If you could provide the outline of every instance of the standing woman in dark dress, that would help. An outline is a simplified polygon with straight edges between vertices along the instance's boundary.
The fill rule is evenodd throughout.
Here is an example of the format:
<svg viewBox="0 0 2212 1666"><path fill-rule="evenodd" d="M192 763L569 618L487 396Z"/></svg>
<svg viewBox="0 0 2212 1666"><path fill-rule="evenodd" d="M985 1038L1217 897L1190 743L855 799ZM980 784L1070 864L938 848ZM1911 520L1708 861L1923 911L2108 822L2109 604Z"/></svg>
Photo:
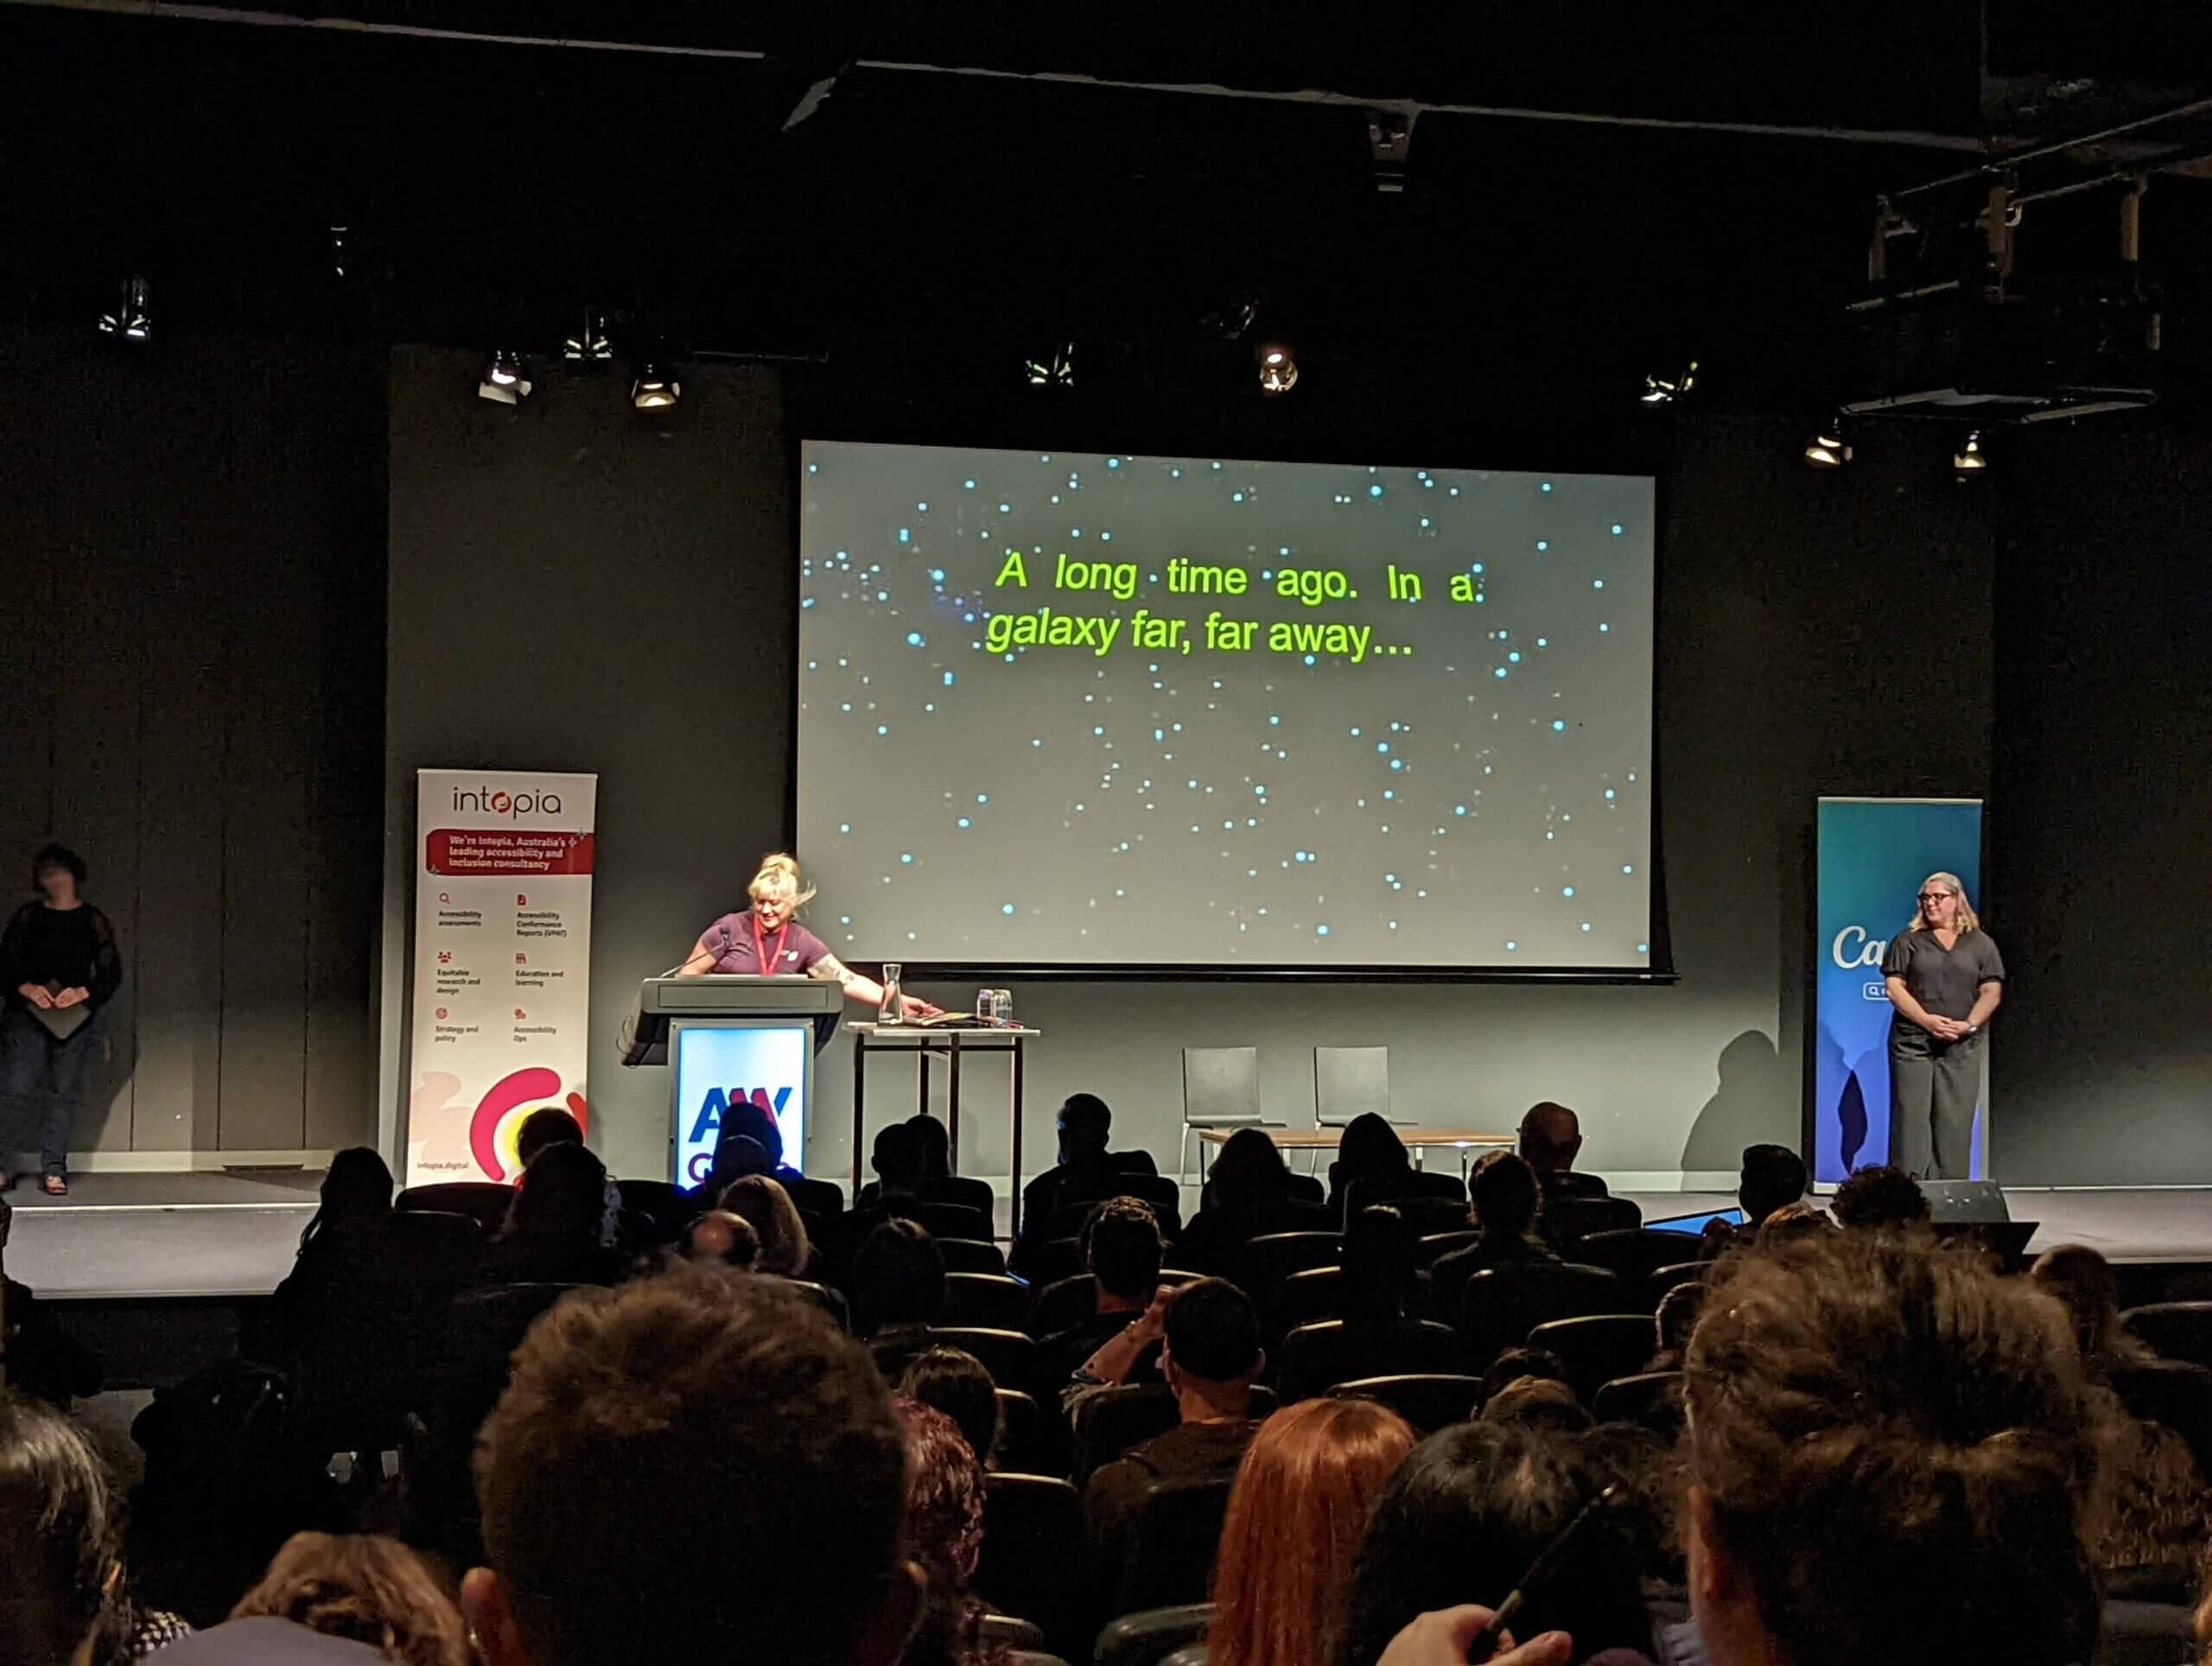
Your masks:
<svg viewBox="0 0 2212 1666"><path fill-rule="evenodd" d="M80 896L87 869L80 856L63 846L51 843L38 851L30 864L34 887L43 894L18 909L0 935L0 989L5 991L4 1012L0 1012L0 1088L12 1104L34 1106L40 1116L43 1190L54 1196L66 1195L68 1138L100 1045L106 1005L121 984L121 966L113 929L106 916ZM13 1180L0 1172L0 1188Z"/></svg>
<svg viewBox="0 0 2212 1666"><path fill-rule="evenodd" d="M1890 1161L1919 1180L1967 1178L1984 1052L1984 1028L2001 1002L2005 970L1993 941L1982 931L1955 874L1940 871L1923 881L1911 923L1889 943L1882 964L1887 995L1895 1009L1889 1043L1891 1090Z"/></svg>

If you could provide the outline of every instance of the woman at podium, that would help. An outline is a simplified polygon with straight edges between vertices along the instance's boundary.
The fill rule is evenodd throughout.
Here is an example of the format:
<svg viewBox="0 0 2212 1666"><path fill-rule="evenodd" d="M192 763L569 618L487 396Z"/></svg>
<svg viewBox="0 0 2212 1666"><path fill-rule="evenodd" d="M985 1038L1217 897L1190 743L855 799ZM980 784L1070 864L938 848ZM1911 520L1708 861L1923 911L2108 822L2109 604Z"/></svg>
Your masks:
<svg viewBox="0 0 2212 1666"><path fill-rule="evenodd" d="M823 941L795 920L796 911L816 893L804 886L798 864L791 855L778 853L765 857L748 887L749 909L724 915L709 925L675 975L801 975L840 983L849 999L880 1009L885 992L880 983L844 966ZM942 1009L913 996L903 996L904 1015L912 1021L937 1016Z"/></svg>

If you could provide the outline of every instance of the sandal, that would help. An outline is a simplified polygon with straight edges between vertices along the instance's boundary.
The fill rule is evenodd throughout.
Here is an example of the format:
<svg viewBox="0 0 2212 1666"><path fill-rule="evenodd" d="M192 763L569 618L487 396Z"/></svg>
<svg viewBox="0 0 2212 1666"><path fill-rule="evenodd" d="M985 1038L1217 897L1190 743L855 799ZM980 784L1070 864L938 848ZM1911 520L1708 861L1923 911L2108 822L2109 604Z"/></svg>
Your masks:
<svg viewBox="0 0 2212 1666"><path fill-rule="evenodd" d="M67 1195L69 1187L66 1178L60 1175L49 1173L42 1177L40 1188L48 1196L60 1197Z"/></svg>

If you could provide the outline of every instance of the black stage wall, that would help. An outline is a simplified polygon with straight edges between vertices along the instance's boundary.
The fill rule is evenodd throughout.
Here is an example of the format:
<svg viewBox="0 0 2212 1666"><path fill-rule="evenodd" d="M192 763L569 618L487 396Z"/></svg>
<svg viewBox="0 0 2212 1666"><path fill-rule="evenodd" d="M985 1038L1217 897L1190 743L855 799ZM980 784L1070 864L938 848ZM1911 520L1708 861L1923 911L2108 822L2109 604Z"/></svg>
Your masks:
<svg viewBox="0 0 2212 1666"><path fill-rule="evenodd" d="M385 385L382 353L301 344L163 340L151 354L118 355L90 331L33 330L0 328L0 897L27 896L29 850L51 836L79 849L92 871L89 893L116 921L127 973L92 1108L78 1131L78 1151L110 1167L332 1148L366 1139L374 1130L373 982L382 694ZM35 1145L33 1131L9 1128L0 1153Z"/></svg>
<svg viewBox="0 0 2212 1666"><path fill-rule="evenodd" d="M2041 434L2004 454L1999 540L1998 804L1992 821L1993 921L2015 977L1993 1059L1998 1173L2015 1184L2164 1184L2212 1182L2212 885L2204 878L2212 792L2212 442L2087 427L2068 434Z"/></svg>
<svg viewBox="0 0 2212 1666"><path fill-rule="evenodd" d="M1820 792L1983 794L1989 782L1991 556L1983 499L1959 491L1929 447L1874 448L1840 476L1805 470L1796 423L1693 417L1680 426L1663 491L1660 773L1672 934L1681 982L1672 988L1071 983L1019 988L1017 1004L1049 1033L1033 1053L1027 1168L1049 1160L1052 1107L1076 1088L1104 1093L1129 1140L1175 1151L1182 1045L1257 1045L1269 1112L1311 1122L1311 1047L1324 1041L1387 1043L1400 1114L1508 1127L1531 1099L1554 1095L1584 1109L1592 1162L1619 1175L1731 1174L1744 1142L1797 1137L1811 799ZM681 413L664 425L632 421L613 382L579 390L557 375L517 415L474 398L475 355L408 349L393 359L385 944L387 1102L397 1095L414 769L450 764L597 769L603 778L594 930L592 1091L606 1151L627 1173L662 1161L665 1081L613 1065L611 1038L635 980L679 957L703 921L738 900L751 862L785 827L792 619L785 435L767 372L705 368L687 375ZM811 1165L833 1173L849 1162L849 1071L842 1046L828 1054ZM967 1167L1004 1173L1006 1135L986 1087L969 1084ZM1943 596L1948 640L1931 654L1915 624L1932 589ZM878 1088L885 1115L912 1093L888 1075ZM1264 454L1264 410L1239 443ZM1453 441L1452 458L1483 459L1480 441Z"/></svg>

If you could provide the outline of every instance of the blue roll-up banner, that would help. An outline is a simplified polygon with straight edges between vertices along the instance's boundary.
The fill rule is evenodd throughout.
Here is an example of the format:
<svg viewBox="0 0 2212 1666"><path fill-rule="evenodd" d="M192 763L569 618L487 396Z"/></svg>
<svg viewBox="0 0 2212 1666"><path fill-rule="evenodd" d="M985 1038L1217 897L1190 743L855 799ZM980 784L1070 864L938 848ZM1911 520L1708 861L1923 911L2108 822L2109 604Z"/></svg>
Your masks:
<svg viewBox="0 0 2212 1666"><path fill-rule="evenodd" d="M1824 798L1817 805L1817 962L1814 1122L1811 1164L1815 1182L1837 1183L1855 1169L1888 1160L1890 1096L1887 1040L1891 1015L1880 967L1888 939L1912 919L1918 886L1929 874L1946 870L1960 876L1970 905L1979 909L1982 806L1980 800ZM1985 1176L1989 1098L1986 1080L1974 1127L1971 1175Z"/></svg>

